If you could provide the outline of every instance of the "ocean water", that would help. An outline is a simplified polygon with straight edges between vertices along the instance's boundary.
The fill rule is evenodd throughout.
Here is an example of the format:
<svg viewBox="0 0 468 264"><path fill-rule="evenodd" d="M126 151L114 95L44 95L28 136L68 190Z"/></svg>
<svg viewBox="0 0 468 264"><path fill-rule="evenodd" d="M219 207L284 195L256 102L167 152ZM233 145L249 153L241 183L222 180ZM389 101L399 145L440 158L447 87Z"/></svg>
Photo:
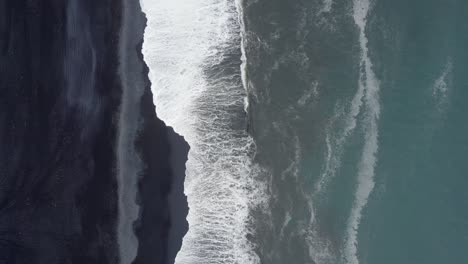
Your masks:
<svg viewBox="0 0 468 264"><path fill-rule="evenodd" d="M183 240L182 247L176 258L176 263L258 263L259 260L253 249L254 245L246 238L253 231L250 227L251 217L249 212L267 196L261 194L262 187L255 181L255 176L260 169L254 162L255 146L252 138L247 132L247 114L245 110L246 92L243 85L241 69L242 60L240 27L237 3L233 1L205 0L158 0L142 2L142 7L148 18L143 49L144 58L149 67L157 115L178 133L183 136L190 146L188 157L184 189L190 209L187 218L189 230Z"/></svg>
<svg viewBox="0 0 468 264"><path fill-rule="evenodd" d="M468 175L468 126L465 116L468 112L468 77L464 73L468 65L468 2L458 0L333 0L142 0L142 7L148 18L143 53L150 70L150 77L158 116L185 138L191 147L186 174L185 189L190 209L188 217L189 229L175 263L264 263L268 264L337 263L468 263Z"/></svg>

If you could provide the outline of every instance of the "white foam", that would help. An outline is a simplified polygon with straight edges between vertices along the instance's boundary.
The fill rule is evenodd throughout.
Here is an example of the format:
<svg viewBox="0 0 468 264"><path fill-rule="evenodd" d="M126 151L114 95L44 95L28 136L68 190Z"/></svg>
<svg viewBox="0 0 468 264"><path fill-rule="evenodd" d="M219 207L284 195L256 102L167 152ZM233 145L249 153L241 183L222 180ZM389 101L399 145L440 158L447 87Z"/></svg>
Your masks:
<svg viewBox="0 0 468 264"><path fill-rule="evenodd" d="M369 1L365 0L361 1L355 0L353 10L353 15L356 25L358 25L360 32L359 40L362 54L361 62L361 67L364 67L365 76L360 76L358 88L350 104L348 111L344 114L341 114L342 110L339 108L335 111L335 115L332 119L327 132L327 148L328 152L324 170L316 186L316 191L320 192L333 179L336 174L336 170L340 167L342 153L348 138L355 130L357 123L357 117L361 111L365 94L370 87L375 87L375 76L371 69L372 65L368 57L367 40L364 30L366 22L366 18L369 7ZM344 128L338 136L332 138L331 132L340 116L343 116L344 120ZM378 106L378 102L368 102L373 104ZM365 99L369 99L367 95ZM370 99L372 101L376 100Z"/></svg>
<svg viewBox="0 0 468 264"><path fill-rule="evenodd" d="M299 167L302 157L300 142L299 137L295 134L293 138L294 150L294 158L290 163L288 167L281 173L281 179L286 181L286 177L293 176L295 180L297 180L299 176ZM279 128L276 129L280 130Z"/></svg>
<svg viewBox="0 0 468 264"><path fill-rule="evenodd" d="M320 13L327 13L331 11L332 10L333 0L323 0L322 8L320 9Z"/></svg>
<svg viewBox="0 0 468 264"><path fill-rule="evenodd" d="M348 111L344 112L342 107L338 107L335 109L335 113L326 130L326 137L327 155L323 172L321 175L319 180L316 185L315 192L318 193L322 192L331 180L335 177L337 169L341 166L341 158L345 146L349 137L355 130L357 123L357 118L362 108L365 89L365 85L359 84L358 88L351 101ZM344 121L344 127L336 138L333 136L332 131L336 129L337 121L342 118Z"/></svg>
<svg viewBox="0 0 468 264"><path fill-rule="evenodd" d="M347 263L354 264L358 264L359 260L357 256L358 246L357 236L363 210L367 204L370 195L374 187L374 171L377 160L376 155L378 148L378 120L380 115L379 90L379 83L372 69L372 63L369 56L367 46L368 40L365 32L368 13L370 8L370 4L369 0L354 0L353 13L354 20L359 30L359 39L361 50L361 69L360 73L359 86L365 88L365 115L366 117L364 121L365 141L361 158L358 170L358 177L357 188L355 194L355 198L349 219L348 220L347 235L345 243L344 257Z"/></svg>
<svg viewBox="0 0 468 264"><path fill-rule="evenodd" d="M318 98L319 93L318 92L318 82L316 81L314 82L313 82L311 87L307 90L304 93L299 99L297 102L298 106L303 107L310 102L312 96L313 96L312 100L317 100Z"/></svg>
<svg viewBox="0 0 468 264"><path fill-rule="evenodd" d="M287 227L292 219L290 212L286 211L283 224L280 230L280 235L278 236L282 239L284 235L284 231Z"/></svg>
<svg viewBox="0 0 468 264"><path fill-rule="evenodd" d="M308 207L310 214L310 218L306 230L306 234L305 238L308 245L308 250L309 256L313 262L313 263L320 264L337 263L336 254L334 254L336 250L333 249L332 244L328 237L323 236L319 229L320 226L316 223L315 210L313 204L313 197L308 197Z"/></svg>
<svg viewBox="0 0 468 264"><path fill-rule="evenodd" d="M318 180L315 185L315 188L309 200L312 201L318 199L320 195L326 192L329 183L335 178L337 171L341 165L342 156L349 138L356 129L358 120L357 119L364 107L364 99L366 99L368 86L363 83L363 76L360 76L359 84L357 89L350 102L345 102L337 105L335 112L328 125L325 132L326 156L323 170ZM317 223L315 223L314 213L314 208L311 201L309 206L312 216L309 223L309 231L307 239L309 247L309 255L314 262L319 264L336 263L338 258L337 254L338 250L334 248L329 238L322 236ZM320 11L322 13L331 11L332 1L325 0L324 5ZM354 214L360 214L364 203L360 200L359 205L353 208ZM353 250L346 249L346 260L348 255L354 255ZM358 224L351 223L347 230L357 227ZM347 245L350 240L355 241L355 236L348 236ZM360 64L365 65L362 58ZM352 218L359 221L357 217L351 217ZM360 40L362 49L362 37ZM367 49L365 56L367 59Z"/></svg>
<svg viewBox="0 0 468 264"><path fill-rule="evenodd" d="M246 77L246 57L242 56L242 67L232 74L215 75L208 78L209 71L231 52L243 47L240 34L242 23L242 14L238 14L239 8L234 1L224 0L143 0L143 9L148 19L143 48L144 58L150 69L150 77L154 99L158 116L186 139L190 146L189 158L187 162L185 189L190 210L187 219L189 223L189 230L184 238L182 247L176 258L176 263L237 263L260 263L246 235L251 231L249 225L249 213L251 208L261 201L260 187L254 179L256 169L251 160L255 148L252 138L248 136L244 128L233 128L233 120L243 117L238 113L249 106L245 98Z"/></svg>
<svg viewBox="0 0 468 264"><path fill-rule="evenodd" d="M242 60L241 69L241 77L243 86L247 93L250 91L248 91L247 76L247 59L245 49L245 43L246 39L245 32L245 24L243 14L244 16L241 0L237 0L236 3L237 12L238 16L238 20L240 25L241 30L240 31L241 37L241 41L240 45L241 49L241 62ZM247 97L245 97L244 104L244 112L248 112L249 102Z"/></svg>
<svg viewBox="0 0 468 264"><path fill-rule="evenodd" d="M439 108L439 112L441 112L444 104L445 105L447 103L449 90L449 86L450 78L452 70L452 62L450 57L449 56L440 76L436 79L432 87L432 93L433 97L436 101L437 107Z"/></svg>

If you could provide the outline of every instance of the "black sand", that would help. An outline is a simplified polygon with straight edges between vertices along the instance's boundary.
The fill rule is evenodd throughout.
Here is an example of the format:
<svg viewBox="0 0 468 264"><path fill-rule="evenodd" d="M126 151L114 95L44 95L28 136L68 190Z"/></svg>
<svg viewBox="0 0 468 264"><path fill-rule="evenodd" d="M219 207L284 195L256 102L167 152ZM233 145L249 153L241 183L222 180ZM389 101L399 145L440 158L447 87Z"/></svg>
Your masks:
<svg viewBox="0 0 468 264"><path fill-rule="evenodd" d="M119 120L119 108L122 101L122 86L118 71L119 59L118 55L122 8L120 1L108 0L81 0L77 2L80 11L75 19L79 25L74 32L67 31L67 8L73 0L1 0L0 5L0 263L80 263L118 263L119 254L116 236L118 209L116 170L116 142ZM141 119L140 135L135 141L145 168L139 180L139 202L142 206L140 219L135 225L139 244L138 255L134 263L170 263L186 229L185 219L187 207L182 191L183 167L171 168L171 165L184 166L188 148L183 140L171 131L156 117L146 71L140 75L146 86L140 105ZM168 196L171 189L178 198L169 207ZM141 60L141 45L130 51ZM180 219L172 220L170 212L177 212ZM141 11L134 16L143 16Z"/></svg>

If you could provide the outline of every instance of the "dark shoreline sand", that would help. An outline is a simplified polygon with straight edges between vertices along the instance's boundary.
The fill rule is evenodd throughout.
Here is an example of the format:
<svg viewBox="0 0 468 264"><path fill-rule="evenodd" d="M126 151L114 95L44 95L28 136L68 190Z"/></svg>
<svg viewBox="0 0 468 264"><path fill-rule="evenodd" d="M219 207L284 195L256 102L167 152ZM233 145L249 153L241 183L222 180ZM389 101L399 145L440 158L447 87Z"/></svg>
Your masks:
<svg viewBox="0 0 468 264"><path fill-rule="evenodd" d="M115 164L116 115L120 101L121 90L117 73L117 47L121 8L117 1L83 1L79 7L69 9L65 1L44 0L40 1L6 0L0 4L0 124L1 128L0 137L0 263L58 263L116 263L118 257L115 233L117 210Z"/></svg>
<svg viewBox="0 0 468 264"><path fill-rule="evenodd" d="M6 0L0 2L0 263L46 263L50 264L77 263L95 264L117 263L120 255L117 234L118 219L117 142L123 88L119 72L119 38L122 27L122 2L110 0L34 0ZM187 229L186 221L187 205L182 186L188 147L186 143L156 117L146 66L142 63L141 46L143 27L131 29L141 33L140 39L131 41L139 44L128 50L129 56L141 63L144 70L136 77L145 84L143 96L132 111L138 112L138 137L130 140L136 144L128 155L137 155L144 164L138 179L140 218L134 225L138 242L138 255L134 263L170 263ZM144 19L138 0L125 0L127 5L133 5L130 18ZM177 198L168 200L169 193Z"/></svg>

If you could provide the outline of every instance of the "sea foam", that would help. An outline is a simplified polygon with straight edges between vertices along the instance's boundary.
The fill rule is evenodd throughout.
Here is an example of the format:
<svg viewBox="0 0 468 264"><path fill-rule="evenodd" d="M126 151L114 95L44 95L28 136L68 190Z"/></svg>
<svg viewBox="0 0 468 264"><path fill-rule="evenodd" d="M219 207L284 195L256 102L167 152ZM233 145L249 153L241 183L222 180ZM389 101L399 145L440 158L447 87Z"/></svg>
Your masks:
<svg viewBox="0 0 468 264"><path fill-rule="evenodd" d="M379 91L379 82L373 71L372 64L367 46L368 40L365 32L367 23L367 19L370 8L370 0L354 0L353 13L354 21L359 30L359 40L361 51L359 87L365 88L365 119L363 124L365 133L365 141L361 158L358 168L357 188L355 194L355 198L348 221L347 234L344 255L346 262L352 264L358 264L359 260L357 255L358 247L357 236L363 210L367 204L370 195L375 185L374 180L375 167L377 160L376 156L378 149L378 121L380 114Z"/></svg>
<svg viewBox="0 0 468 264"><path fill-rule="evenodd" d="M183 240L182 247L176 258L176 263L238 263L244 264L260 262L247 238L249 232L250 210L258 200L259 185L254 179L256 169L252 162L255 149L253 140L246 131L246 119L245 62L246 58L242 54L241 27L242 23L237 2L224 0L142 0L142 7L148 19L143 48L144 58L150 69L150 77L158 117L186 139L190 146L189 156L186 166L185 192L190 209L188 214L189 230Z"/></svg>
<svg viewBox="0 0 468 264"><path fill-rule="evenodd" d="M439 77L435 80L433 85L432 88L432 94L437 106L439 114L440 113L442 113L445 105L448 103L449 86L451 82L452 68L452 61L450 57L449 57L444 67L442 72Z"/></svg>

